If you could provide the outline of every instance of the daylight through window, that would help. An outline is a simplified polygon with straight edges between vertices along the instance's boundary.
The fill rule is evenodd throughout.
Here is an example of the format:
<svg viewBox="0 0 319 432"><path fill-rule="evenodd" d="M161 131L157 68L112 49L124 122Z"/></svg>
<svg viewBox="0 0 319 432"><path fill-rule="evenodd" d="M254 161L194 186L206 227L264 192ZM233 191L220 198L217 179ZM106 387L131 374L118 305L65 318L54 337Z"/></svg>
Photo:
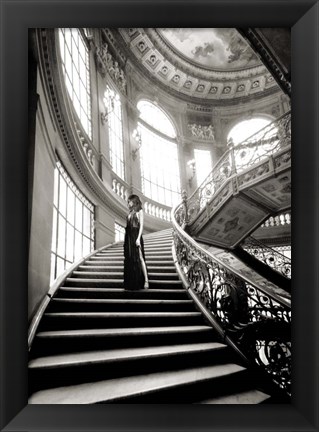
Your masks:
<svg viewBox="0 0 319 432"><path fill-rule="evenodd" d="M122 112L121 101L118 93L114 92L108 85L104 95L104 102L108 118L109 143L110 149L110 161L113 171L120 177L124 180L124 150L123 145L122 116Z"/></svg>
<svg viewBox="0 0 319 432"><path fill-rule="evenodd" d="M94 250L94 207L92 203L88 201L72 181L59 161L55 169L54 180L53 226L52 235L51 258L51 283L73 263Z"/></svg>
<svg viewBox="0 0 319 432"><path fill-rule="evenodd" d="M200 186L202 183L212 171L212 165L211 154L209 150L195 149L194 150L195 164L196 168L197 186Z"/></svg>
<svg viewBox="0 0 319 432"><path fill-rule="evenodd" d="M140 154L142 178L142 190L145 196L163 204L171 207L177 204L180 200L180 180L177 143L174 139L177 135L171 122L161 109L147 101L140 101L137 106L140 112L140 119L138 127L141 135L142 145L140 150Z"/></svg>
<svg viewBox="0 0 319 432"><path fill-rule="evenodd" d="M234 153L237 172L241 170L249 167L251 163L255 163L270 155L271 150L276 142L278 142L278 131L276 127L266 127L271 124L271 120L260 118L253 118L253 119L242 121L232 128L228 136L228 140L232 139L235 146ZM246 140L249 141L248 145L244 145Z"/></svg>
<svg viewBox="0 0 319 432"><path fill-rule="evenodd" d="M90 85L89 62L89 57L87 45L79 28L60 28L59 33L60 50L62 61L62 66L67 89L77 115L85 131L91 140L92 139L91 122L91 108Z"/></svg>
<svg viewBox="0 0 319 432"><path fill-rule="evenodd" d="M124 240L125 232L125 228L121 225L115 222L115 242L123 241Z"/></svg>

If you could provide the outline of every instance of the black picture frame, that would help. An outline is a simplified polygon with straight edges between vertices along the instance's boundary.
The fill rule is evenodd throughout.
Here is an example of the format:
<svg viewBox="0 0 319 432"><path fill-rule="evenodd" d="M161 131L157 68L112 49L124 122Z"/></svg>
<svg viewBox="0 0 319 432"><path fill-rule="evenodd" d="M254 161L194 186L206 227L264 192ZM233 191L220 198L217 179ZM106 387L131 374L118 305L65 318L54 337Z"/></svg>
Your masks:
<svg viewBox="0 0 319 432"><path fill-rule="evenodd" d="M111 1L59 1L1 0L1 204L0 208L1 246L1 380L1 430L6 431L100 431L205 431L239 430L270 431L318 431L318 274L316 267L318 260L318 100L319 6L317 0L248 0L150 1L123 0ZM85 27L178 27L292 27L292 118L293 162L292 245L293 277L293 397L290 405L203 406L199 405L126 405L62 406L27 405L27 308L28 222L28 27L61 27L66 26Z"/></svg>

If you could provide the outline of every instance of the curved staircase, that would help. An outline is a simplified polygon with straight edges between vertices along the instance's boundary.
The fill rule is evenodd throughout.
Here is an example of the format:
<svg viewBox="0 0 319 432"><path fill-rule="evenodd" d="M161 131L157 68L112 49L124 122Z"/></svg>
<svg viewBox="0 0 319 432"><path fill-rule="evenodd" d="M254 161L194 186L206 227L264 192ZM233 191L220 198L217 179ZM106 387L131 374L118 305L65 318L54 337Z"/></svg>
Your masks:
<svg viewBox="0 0 319 432"><path fill-rule="evenodd" d="M172 233L170 229L144 236L146 261L149 275L150 286L149 290L124 291L123 286L123 243L117 243L98 252L79 266L58 290L50 302L41 320L30 352L29 369L29 404L86 404L109 403L191 403L214 404L255 404L270 400L268 395L260 390L257 379L241 362L233 350L219 340L218 334L205 320L179 279L172 255Z"/></svg>

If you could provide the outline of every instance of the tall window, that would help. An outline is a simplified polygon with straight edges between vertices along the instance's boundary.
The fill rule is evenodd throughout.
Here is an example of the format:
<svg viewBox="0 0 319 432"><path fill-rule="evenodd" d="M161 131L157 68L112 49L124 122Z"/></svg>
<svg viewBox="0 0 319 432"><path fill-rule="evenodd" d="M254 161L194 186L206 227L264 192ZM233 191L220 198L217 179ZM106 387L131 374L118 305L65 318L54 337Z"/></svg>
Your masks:
<svg viewBox="0 0 319 432"><path fill-rule="evenodd" d="M120 177L124 180L124 148L123 144L122 121L122 110L120 98L119 93L114 92L108 85L104 95L104 102L108 115L108 128L109 134L110 156L110 161L113 171Z"/></svg>
<svg viewBox="0 0 319 432"><path fill-rule="evenodd" d="M170 120L163 111L153 104L147 101L140 101L137 106L140 112L140 119L138 125L140 133L142 145L140 151L142 178L142 190L144 195L167 206L173 206L180 201L180 181L178 157L178 152L176 140L176 132Z"/></svg>
<svg viewBox="0 0 319 432"><path fill-rule="evenodd" d="M207 150L195 149L194 152L196 171L197 182L197 186L201 185L202 183L210 173L212 170L212 165L211 154L209 150Z"/></svg>
<svg viewBox="0 0 319 432"><path fill-rule="evenodd" d="M53 228L52 233L51 260L51 283L73 263L94 250L94 206L85 197L75 185L59 161L55 169L54 182Z"/></svg>
<svg viewBox="0 0 319 432"><path fill-rule="evenodd" d="M63 71L67 89L77 115L85 131L91 140L92 137L91 124L91 104L90 85L89 62L89 57L87 45L79 28L60 28L59 33L60 51L61 55Z"/></svg>
<svg viewBox="0 0 319 432"><path fill-rule="evenodd" d="M121 225L115 222L115 242L122 241L124 240L125 234L125 228Z"/></svg>

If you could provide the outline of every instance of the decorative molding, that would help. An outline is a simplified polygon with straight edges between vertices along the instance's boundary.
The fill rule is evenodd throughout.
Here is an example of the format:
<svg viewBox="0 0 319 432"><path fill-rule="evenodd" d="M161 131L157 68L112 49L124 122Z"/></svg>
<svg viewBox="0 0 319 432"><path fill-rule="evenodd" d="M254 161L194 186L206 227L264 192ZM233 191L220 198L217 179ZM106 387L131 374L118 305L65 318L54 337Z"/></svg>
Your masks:
<svg viewBox="0 0 319 432"><path fill-rule="evenodd" d="M213 108L209 106L195 104L189 103L187 105L187 110L202 112L209 113L213 113Z"/></svg>
<svg viewBox="0 0 319 432"><path fill-rule="evenodd" d="M279 85L285 93L289 96L291 96L291 83L288 74L284 72L284 71L275 55L271 51L266 45L263 39L262 35L258 34L254 28L249 28L247 29L241 29L241 33L248 39L251 44L258 52L261 57L265 62L267 66L275 77ZM268 82L274 81L268 76Z"/></svg>
<svg viewBox="0 0 319 432"><path fill-rule="evenodd" d="M122 94L126 94L126 90L127 84L125 75L123 70L119 66L118 62L112 56L108 49L108 45L105 41L101 47L97 46L95 48L95 55L96 65L98 70L104 78L107 72L111 77Z"/></svg>

